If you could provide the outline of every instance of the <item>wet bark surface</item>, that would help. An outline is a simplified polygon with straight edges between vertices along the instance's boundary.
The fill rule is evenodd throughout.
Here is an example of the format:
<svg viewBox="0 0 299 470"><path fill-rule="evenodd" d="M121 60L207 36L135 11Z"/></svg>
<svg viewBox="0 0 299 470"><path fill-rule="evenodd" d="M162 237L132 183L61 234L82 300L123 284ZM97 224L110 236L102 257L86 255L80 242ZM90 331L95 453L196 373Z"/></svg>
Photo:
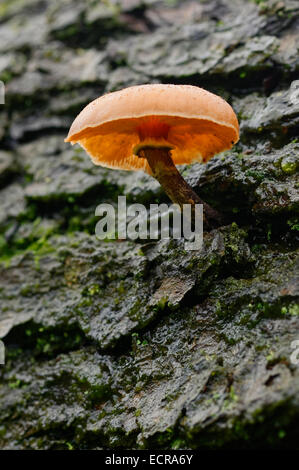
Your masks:
<svg viewBox="0 0 299 470"><path fill-rule="evenodd" d="M241 0L183 1L135 0L98 2L19 0L0 3L0 78L6 85L6 104L0 106L0 336L6 347L6 364L0 367L0 447L6 449L193 448L205 449L299 448L299 367L292 358L294 340L299 340L299 311L298 300L299 158L298 36L299 14L298 1L249 1ZM101 242L95 238L95 207L103 201L116 205L118 195L126 195L129 203L169 202L156 180L142 173L116 171L94 166L82 150L62 142L72 121L81 108L102 93L141 83L184 83L200 86L220 95L232 105L240 120L241 140L232 150L213 158L205 165L196 164L179 170L195 192L227 218L227 224L205 232L201 251L185 251L183 240Z"/></svg>

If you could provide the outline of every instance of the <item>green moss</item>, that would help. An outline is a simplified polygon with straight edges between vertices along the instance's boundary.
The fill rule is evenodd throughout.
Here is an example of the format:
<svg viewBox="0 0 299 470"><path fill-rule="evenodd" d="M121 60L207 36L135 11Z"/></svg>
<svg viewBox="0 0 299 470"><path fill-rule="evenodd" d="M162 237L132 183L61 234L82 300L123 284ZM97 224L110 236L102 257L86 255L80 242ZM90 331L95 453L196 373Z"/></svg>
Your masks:
<svg viewBox="0 0 299 470"><path fill-rule="evenodd" d="M20 219L20 232L16 233L12 240L8 242L3 235L0 234L0 252L1 250L0 262L8 266L11 260L14 256L21 255L29 252L33 253L36 258L36 263L38 267L40 257L55 251L55 241L53 246L48 239L58 233L58 229L56 223L52 221L44 220L40 217L36 217L36 212L34 207L30 207L26 215L25 220ZM27 233L23 236L18 233ZM28 222L32 218L34 222ZM10 229L9 225L5 230Z"/></svg>
<svg viewBox="0 0 299 470"><path fill-rule="evenodd" d="M121 295L122 295L126 292L125 285L123 280L121 280L117 288L117 292Z"/></svg>
<svg viewBox="0 0 299 470"><path fill-rule="evenodd" d="M84 288L82 292L82 296L87 297L92 297L96 295L100 295L102 292L102 290L98 284L92 284L94 285L87 286Z"/></svg>
<svg viewBox="0 0 299 470"><path fill-rule="evenodd" d="M299 314L299 304L297 303L293 303L295 304L290 305L288 309L288 311L291 315L298 316Z"/></svg>
<svg viewBox="0 0 299 470"><path fill-rule="evenodd" d="M289 219L287 222L287 223L291 230L295 231L299 231L299 220L296 216L296 218Z"/></svg>
<svg viewBox="0 0 299 470"><path fill-rule="evenodd" d="M8 383L9 388L14 389L20 389L28 386L28 384L24 383L21 379L17 379L14 381L12 381Z"/></svg>
<svg viewBox="0 0 299 470"><path fill-rule="evenodd" d="M0 81L4 82L6 84L12 80L13 76L13 75L10 71L6 70L0 74ZM1 5L0 7L0 18L1 16Z"/></svg>
<svg viewBox="0 0 299 470"><path fill-rule="evenodd" d="M231 346L233 346L238 343L239 340L231 337L228 337L226 334L222 333L218 336L225 341L225 343Z"/></svg>
<svg viewBox="0 0 299 470"><path fill-rule="evenodd" d="M299 304L297 303L291 303L287 306L285 306L281 307L281 311L280 311L282 315L295 315L293 316L299 315Z"/></svg>
<svg viewBox="0 0 299 470"><path fill-rule="evenodd" d="M154 311L156 312L160 312L164 310L168 304L168 298L167 296L163 296L156 304L153 308Z"/></svg>
<svg viewBox="0 0 299 470"><path fill-rule="evenodd" d="M257 183L259 183L263 181L265 179L266 175L260 171L254 170L247 170L245 173L245 174L247 177L251 177L255 179Z"/></svg>
<svg viewBox="0 0 299 470"><path fill-rule="evenodd" d="M278 431L278 438L281 439L285 438L286 434L286 432L282 429Z"/></svg>
<svg viewBox="0 0 299 470"><path fill-rule="evenodd" d="M7 267L9 266L12 258L18 255L23 255L27 253L34 253L34 260L36 269L39 269L39 264L40 258L48 254L55 252L55 247L48 241L46 237L41 237L41 238L32 243L24 249L20 249L16 246L10 246L9 244L5 244L2 248L2 254L0 258L0 264L2 263Z"/></svg>
<svg viewBox="0 0 299 470"><path fill-rule="evenodd" d="M169 445L174 439L174 429L170 428L168 428L164 431L166 432L157 433L154 438L154 441L158 447L164 447Z"/></svg>
<svg viewBox="0 0 299 470"><path fill-rule="evenodd" d="M3 0L0 5L0 18L5 16L9 11L9 7L13 4L18 3L16 2L20 0Z"/></svg>
<svg viewBox="0 0 299 470"><path fill-rule="evenodd" d="M63 325L65 327L47 327L42 325L38 325L32 322L29 322L25 325L21 325L13 329L12 336L9 336L9 343L17 345L21 342L23 351L19 348L15 349L15 347L8 347L7 352L8 356L14 359L14 357L18 357L27 350L30 349L31 353L31 358L43 356L52 357L59 352L61 352L76 349L84 343L85 338L81 330L74 326Z"/></svg>
<svg viewBox="0 0 299 470"><path fill-rule="evenodd" d="M185 449L187 447L186 444L185 440L178 438L174 440L173 440L170 445L171 449L177 450L178 449Z"/></svg>
<svg viewBox="0 0 299 470"><path fill-rule="evenodd" d="M132 306L128 313L129 318L133 321L137 321L137 323L140 319L142 306L142 302L140 298L137 298L134 303L133 308Z"/></svg>
<svg viewBox="0 0 299 470"><path fill-rule="evenodd" d="M290 175L295 173L297 169L297 165L296 161L293 161L285 159L286 160L282 160L281 164L281 168L283 172Z"/></svg>
<svg viewBox="0 0 299 470"><path fill-rule="evenodd" d="M90 388L92 389L88 391L87 392L86 396L89 403L89 406L94 407L95 407L102 403L107 401L108 400L112 398L113 392L110 385L108 384L103 384L99 385L94 385Z"/></svg>
<svg viewBox="0 0 299 470"><path fill-rule="evenodd" d="M139 333L135 332L130 336L132 336L133 344L133 351L135 348L137 344L137 346L141 345L141 340L139 338Z"/></svg>

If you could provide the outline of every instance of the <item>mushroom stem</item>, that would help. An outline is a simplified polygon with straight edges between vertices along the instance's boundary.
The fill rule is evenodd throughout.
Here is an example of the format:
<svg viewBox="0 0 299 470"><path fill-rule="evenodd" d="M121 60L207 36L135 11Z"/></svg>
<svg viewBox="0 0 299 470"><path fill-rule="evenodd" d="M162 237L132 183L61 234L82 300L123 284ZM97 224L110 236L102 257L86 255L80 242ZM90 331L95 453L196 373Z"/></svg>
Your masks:
<svg viewBox="0 0 299 470"><path fill-rule="evenodd" d="M210 228L216 224L220 226L223 222L223 217L215 210L198 196L191 188L183 178L172 161L169 148L144 147L139 152L139 156L146 158L151 169L153 175L159 182L170 199L182 209L184 204L191 204L192 206L191 211L192 221L194 221L195 211L195 204L203 204L204 219L204 223L207 228Z"/></svg>

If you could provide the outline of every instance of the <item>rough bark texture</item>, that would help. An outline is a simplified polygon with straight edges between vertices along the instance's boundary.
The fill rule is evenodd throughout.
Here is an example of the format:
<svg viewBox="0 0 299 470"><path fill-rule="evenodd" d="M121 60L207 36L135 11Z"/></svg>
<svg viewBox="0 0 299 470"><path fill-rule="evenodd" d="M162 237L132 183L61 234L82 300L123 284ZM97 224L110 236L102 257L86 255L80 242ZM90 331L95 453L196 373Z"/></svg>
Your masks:
<svg viewBox="0 0 299 470"><path fill-rule="evenodd" d="M292 341L299 340L298 263L299 196L298 157L299 99L295 81L298 76L299 13L297 1L187 0L66 1L6 0L0 4L0 79L6 83L6 105L0 105L0 335L6 347L6 365L0 367L0 446L7 449L108 448L299 448L299 367L291 359ZM223 96L232 104L241 122L241 139L234 150L214 158L207 164L183 168L184 178L203 199L228 217L228 224L204 234L203 250L185 252L182 240L147 242L114 241L98 242L94 235L96 205L104 201L116 204L118 195L127 195L129 202L167 202L157 182L144 174L113 171L93 166L82 150L62 143L71 122L84 105L102 93L134 84L155 82L197 84Z"/></svg>

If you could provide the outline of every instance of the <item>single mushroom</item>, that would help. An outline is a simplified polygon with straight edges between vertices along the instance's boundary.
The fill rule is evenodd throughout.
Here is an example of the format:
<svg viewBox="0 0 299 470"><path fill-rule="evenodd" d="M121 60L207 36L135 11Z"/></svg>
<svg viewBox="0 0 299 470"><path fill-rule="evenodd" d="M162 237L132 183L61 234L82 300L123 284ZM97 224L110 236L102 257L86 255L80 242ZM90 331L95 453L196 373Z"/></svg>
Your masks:
<svg viewBox="0 0 299 470"><path fill-rule="evenodd" d="M130 87L119 91L106 94L88 104L75 119L65 140L66 142L79 143L88 153L95 164L115 169L134 170L143 170L157 179L171 200L182 208L183 204L191 204L194 212L195 204L203 204L205 225L210 226L209 221L221 222L221 216L198 196L185 181L175 166L197 162L206 162L215 154L231 148L239 139L239 127L237 118L231 106L220 97L201 88L187 85L151 84Z"/></svg>

